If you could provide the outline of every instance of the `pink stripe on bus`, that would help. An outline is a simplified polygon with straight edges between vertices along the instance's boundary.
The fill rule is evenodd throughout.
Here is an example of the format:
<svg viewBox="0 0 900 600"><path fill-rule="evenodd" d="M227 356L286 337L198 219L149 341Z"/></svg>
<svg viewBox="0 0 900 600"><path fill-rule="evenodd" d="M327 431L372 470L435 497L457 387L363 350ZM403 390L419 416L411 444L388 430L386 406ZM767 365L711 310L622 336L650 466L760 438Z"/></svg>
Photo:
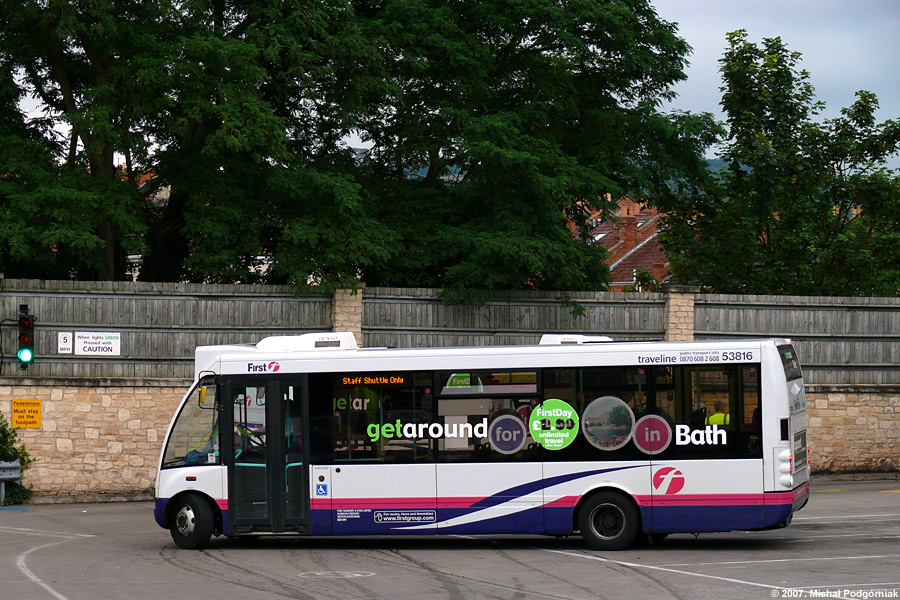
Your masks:
<svg viewBox="0 0 900 600"><path fill-rule="evenodd" d="M550 507L572 507L576 506L580 498L579 496L565 496L555 500L547 503L543 506Z"/></svg>
<svg viewBox="0 0 900 600"><path fill-rule="evenodd" d="M652 506L683 506L706 505L761 505L766 504L767 499L765 494L658 494L653 496L652 501Z"/></svg>
<svg viewBox="0 0 900 600"><path fill-rule="evenodd" d="M483 497L445 497L437 499L437 506L440 508L461 508L469 507L486 499Z"/></svg>
<svg viewBox="0 0 900 600"><path fill-rule="evenodd" d="M311 499L311 506L319 505L336 509L379 508L467 508L485 500L485 497L452 497L436 498L432 497L416 498L369 498ZM509 500L525 500L525 497L516 497ZM529 502L534 500L529 498Z"/></svg>
<svg viewBox="0 0 900 600"><path fill-rule="evenodd" d="M791 504L795 499L808 493L808 483L791 492L739 494L651 494L633 495L639 506L705 506L762 505ZM388 497L386 498L322 498L310 499L310 506L314 509L336 509L387 508L404 509L468 508L486 499L482 497L454 497L436 498L430 497L414 498ZM549 507L575 507L581 496L564 496L544 504ZM514 501L521 498L510 498Z"/></svg>
<svg viewBox="0 0 900 600"><path fill-rule="evenodd" d="M373 508L436 508L436 500L434 497L414 498L403 497L405 498L357 498L331 499L330 505L332 509Z"/></svg>
<svg viewBox="0 0 900 600"><path fill-rule="evenodd" d="M712 506L719 505L723 506L736 505L765 505L792 504L791 492L783 493L733 494L676 494L634 495L635 499L640 506Z"/></svg>

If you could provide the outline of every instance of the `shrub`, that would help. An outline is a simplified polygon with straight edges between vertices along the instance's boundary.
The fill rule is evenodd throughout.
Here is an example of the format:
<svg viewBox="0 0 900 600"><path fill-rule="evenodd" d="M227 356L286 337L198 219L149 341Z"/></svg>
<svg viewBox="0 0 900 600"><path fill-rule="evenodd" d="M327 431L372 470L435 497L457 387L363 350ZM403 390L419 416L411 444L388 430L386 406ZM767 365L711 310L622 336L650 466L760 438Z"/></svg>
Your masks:
<svg viewBox="0 0 900 600"><path fill-rule="evenodd" d="M23 472L35 461L26 450L24 443L20 443L16 430L12 428L4 416L0 413L0 462L8 462L19 459L21 471ZM18 483L6 483L4 505L20 504L30 499L32 493L30 489Z"/></svg>

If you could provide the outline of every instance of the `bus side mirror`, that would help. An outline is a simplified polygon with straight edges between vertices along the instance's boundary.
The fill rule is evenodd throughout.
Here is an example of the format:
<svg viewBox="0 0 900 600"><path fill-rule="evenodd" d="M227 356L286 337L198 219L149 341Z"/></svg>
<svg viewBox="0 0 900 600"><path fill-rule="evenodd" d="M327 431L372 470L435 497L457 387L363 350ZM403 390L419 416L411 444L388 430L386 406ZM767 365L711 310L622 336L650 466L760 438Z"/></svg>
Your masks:
<svg viewBox="0 0 900 600"><path fill-rule="evenodd" d="M199 387L199 406L203 409L211 409L215 408L215 388L210 389L211 386L204 386Z"/></svg>

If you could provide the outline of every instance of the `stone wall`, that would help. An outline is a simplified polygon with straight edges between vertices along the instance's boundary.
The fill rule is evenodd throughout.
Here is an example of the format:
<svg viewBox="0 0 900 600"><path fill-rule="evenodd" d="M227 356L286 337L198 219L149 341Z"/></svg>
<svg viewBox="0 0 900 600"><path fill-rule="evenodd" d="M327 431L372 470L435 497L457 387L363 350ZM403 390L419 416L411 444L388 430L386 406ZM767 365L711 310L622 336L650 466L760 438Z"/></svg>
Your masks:
<svg viewBox="0 0 900 600"><path fill-rule="evenodd" d="M848 388L824 386L807 386L808 428L808 442L810 446L810 460L814 472L828 472L897 471L900 467L900 388L868 387Z"/></svg>
<svg viewBox="0 0 900 600"><path fill-rule="evenodd" d="M694 337L695 309L695 296L699 289L698 287L674 285L666 287L666 299L664 313L665 341L692 341Z"/></svg>
<svg viewBox="0 0 900 600"><path fill-rule="evenodd" d="M18 436L36 462L23 474L23 483L33 489L36 502L75 498L90 501L106 498L146 498L152 496L157 464L166 429L190 382L174 380L116 382L112 381L49 381L43 380L21 380L18 385L0 385L0 410L9 421L11 414L11 399L40 399L42 403L41 429L17 429Z"/></svg>
<svg viewBox="0 0 900 600"><path fill-rule="evenodd" d="M358 345L362 346L362 313L363 293L364 283L356 290L343 289L335 291L332 301L332 325L333 331L348 331L353 333Z"/></svg>

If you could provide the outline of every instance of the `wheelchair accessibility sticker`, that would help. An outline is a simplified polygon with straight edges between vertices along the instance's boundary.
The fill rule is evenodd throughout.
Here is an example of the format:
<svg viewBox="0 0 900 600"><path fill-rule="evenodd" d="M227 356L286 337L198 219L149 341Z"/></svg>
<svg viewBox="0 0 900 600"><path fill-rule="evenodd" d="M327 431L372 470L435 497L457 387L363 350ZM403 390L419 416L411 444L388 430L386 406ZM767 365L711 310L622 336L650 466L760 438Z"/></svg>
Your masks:
<svg viewBox="0 0 900 600"><path fill-rule="evenodd" d="M315 495L318 496L328 496L328 488L327 484L316 484Z"/></svg>

